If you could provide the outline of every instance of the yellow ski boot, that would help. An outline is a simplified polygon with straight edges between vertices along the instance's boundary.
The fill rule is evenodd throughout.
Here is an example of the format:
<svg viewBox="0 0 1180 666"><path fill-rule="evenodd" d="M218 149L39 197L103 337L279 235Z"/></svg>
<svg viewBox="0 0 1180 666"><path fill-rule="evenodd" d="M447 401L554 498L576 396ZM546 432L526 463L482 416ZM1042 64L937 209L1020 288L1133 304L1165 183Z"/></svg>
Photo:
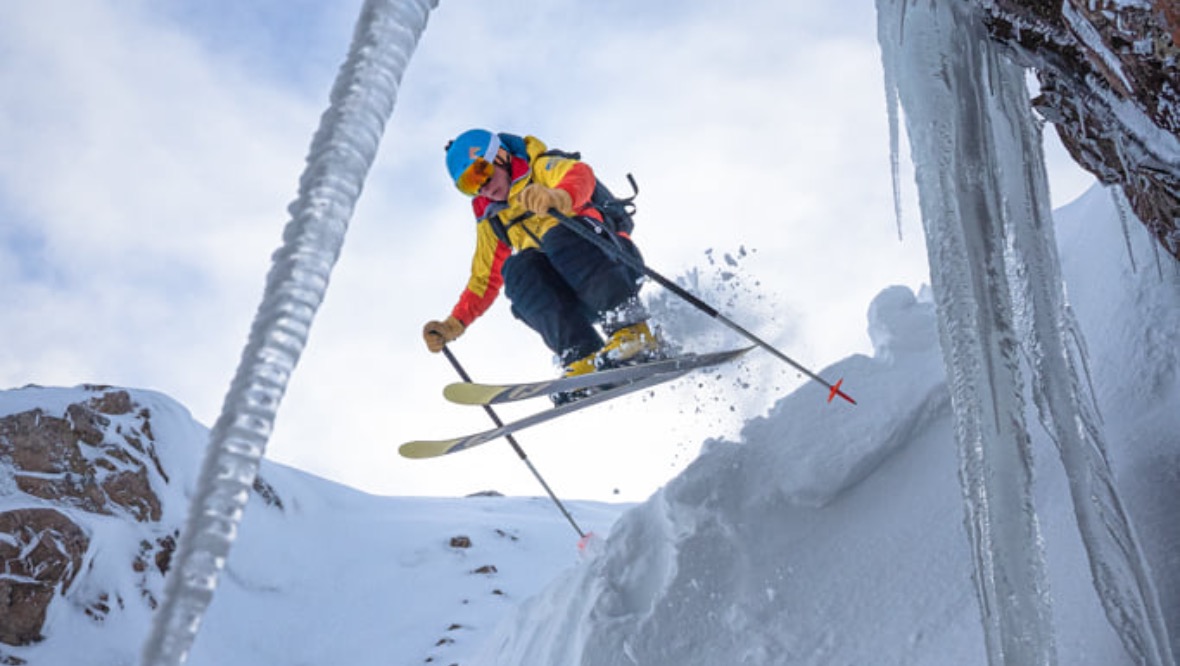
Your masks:
<svg viewBox="0 0 1180 666"><path fill-rule="evenodd" d="M598 356L598 352L594 352L565 366L562 376L567 378L587 374L594 372L598 369L596 362Z"/></svg>
<svg viewBox="0 0 1180 666"><path fill-rule="evenodd" d="M661 357L661 344L645 321L618 329L612 333L604 346L595 352L566 365L562 377L572 377L588 374L603 369L644 362ZM564 404L609 388L611 386L598 386L571 392L554 394L550 397L556 405Z"/></svg>
<svg viewBox="0 0 1180 666"><path fill-rule="evenodd" d="M600 369L644 362L659 357L661 349L660 341L650 329L645 320L635 324L621 328L612 333L604 347L597 352L596 368Z"/></svg>

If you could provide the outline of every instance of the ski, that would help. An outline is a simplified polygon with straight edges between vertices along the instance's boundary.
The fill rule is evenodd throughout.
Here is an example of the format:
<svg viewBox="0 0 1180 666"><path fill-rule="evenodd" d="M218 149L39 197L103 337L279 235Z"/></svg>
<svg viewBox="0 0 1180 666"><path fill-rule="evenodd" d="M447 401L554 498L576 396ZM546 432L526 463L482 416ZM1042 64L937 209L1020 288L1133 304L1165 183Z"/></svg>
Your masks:
<svg viewBox="0 0 1180 666"><path fill-rule="evenodd" d="M697 369L717 364L739 356L752 349L752 347L711 354L705 354L668 360L681 362L661 365L662 371L652 369L653 364L626 367L618 370L628 370L649 369L647 376L632 376L631 380L622 384L529 416L493 429L467 436L441 440L419 440L405 443L399 447L399 452L403 457L416 459L437 457L461 451L496 439L524 429L615 398L677 379ZM589 388L598 384L583 384L579 388ZM590 377L604 373L593 373Z"/></svg>
<svg viewBox="0 0 1180 666"><path fill-rule="evenodd" d="M616 388L607 389L584 398L543 411L493 429L471 435L442 440L420 440L408 442L399 446L399 452L403 457L416 459L436 457L461 451L554 419L579 410L637 391L676 379L692 371L690 369L669 371L648 376Z"/></svg>
<svg viewBox="0 0 1180 666"><path fill-rule="evenodd" d="M690 354L635 365L603 370L585 375L523 383L507 384L487 384L464 382L450 384L444 388L444 396L451 402L468 405L487 405L518 401L536 397L603 386L616 387L627 385L652 375L689 370L720 364L738 357L754 348L746 347L727 351L701 354Z"/></svg>

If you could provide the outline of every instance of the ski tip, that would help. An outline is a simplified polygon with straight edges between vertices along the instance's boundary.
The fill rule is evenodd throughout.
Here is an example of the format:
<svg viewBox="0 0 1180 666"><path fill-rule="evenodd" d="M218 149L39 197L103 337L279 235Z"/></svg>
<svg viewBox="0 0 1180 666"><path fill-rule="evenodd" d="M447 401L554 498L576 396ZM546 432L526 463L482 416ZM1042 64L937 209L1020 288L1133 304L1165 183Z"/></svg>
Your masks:
<svg viewBox="0 0 1180 666"><path fill-rule="evenodd" d="M403 457L413 459L424 457L419 454L418 448L419 450L418 442L408 442L401 445L398 450L399 454Z"/></svg>
<svg viewBox="0 0 1180 666"><path fill-rule="evenodd" d="M856 401L849 396L840 389L844 379L840 378L835 384L830 386L829 396L828 394L827 402L831 403L837 395L854 405L857 405Z"/></svg>
<svg viewBox="0 0 1180 666"><path fill-rule="evenodd" d="M438 457L452 452L459 440L452 439L450 440L439 440L435 441L425 440L420 440L407 442L401 445L398 450L400 455L405 458L414 459L422 459Z"/></svg>
<svg viewBox="0 0 1180 666"><path fill-rule="evenodd" d="M480 405L487 404L504 391L502 386L478 384L467 382L459 382L447 385L443 390L444 398L453 403L467 405Z"/></svg>

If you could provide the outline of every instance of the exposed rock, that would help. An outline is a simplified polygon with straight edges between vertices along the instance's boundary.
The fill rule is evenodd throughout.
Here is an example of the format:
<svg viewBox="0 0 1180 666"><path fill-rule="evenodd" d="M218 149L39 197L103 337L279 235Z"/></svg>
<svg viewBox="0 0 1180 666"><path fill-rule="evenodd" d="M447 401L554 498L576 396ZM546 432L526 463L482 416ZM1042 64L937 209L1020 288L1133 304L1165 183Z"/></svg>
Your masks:
<svg viewBox="0 0 1180 666"><path fill-rule="evenodd" d="M167 479L151 446L150 414L145 409L133 418L138 422L128 429L120 426L109 440L111 421L108 416L128 415L132 412L130 396L124 391L106 393L83 404L69 405L64 418L51 416L38 409L0 418L0 459L10 460L15 471L13 475L18 489L32 496L104 515L126 512L138 521L159 521L161 513L160 501L151 485L148 474L149 465Z"/></svg>
<svg viewBox="0 0 1180 666"><path fill-rule="evenodd" d="M155 440L151 411L137 403L131 392L103 386L85 386L77 394L85 397L65 407L32 409L0 418L0 574L0 645L22 646L41 639L49 605L63 599L75 610L96 624L136 604L155 610L179 541L182 512L164 510L165 499L174 503L181 499L157 452L166 444ZM283 510L284 505L276 489L259 476L252 486L266 506ZM0 651L0 664L19 663L19 658ZM126 525L111 530L112 518ZM194 464L200 451L192 451Z"/></svg>
<svg viewBox="0 0 1180 666"><path fill-rule="evenodd" d="M275 507L281 511L285 509L284 504L276 489L260 476L256 476L252 486L252 488L263 501L269 506Z"/></svg>
<svg viewBox="0 0 1180 666"><path fill-rule="evenodd" d="M1167 251L1180 260L1180 151L1158 139L1180 136L1180 4L1173 0L1142 4L1099 0L1068 0L1064 3L1045 0L975 0L986 11L992 35L1012 47L1021 62L1036 69L1043 92L1033 101L1040 114L1055 125L1064 145L1078 163L1104 183L1121 186L1133 211Z"/></svg>
<svg viewBox="0 0 1180 666"><path fill-rule="evenodd" d="M84 515L126 517L131 523L146 524L139 555L126 565L139 574L139 593L153 609L157 603L153 592L167 570L176 546L176 534L156 535L162 514L161 501L151 479L168 481L156 452L149 411L136 405L128 392L88 387L99 395L68 406L60 416L38 408L0 418L0 457L7 511L0 513L0 562L5 576L0 579L0 643L18 646L40 641L47 610L55 598L67 596L82 570L93 536ZM75 604L97 622L126 602L117 591L85 591ZM48 502L57 508L44 508Z"/></svg>
<svg viewBox="0 0 1180 666"><path fill-rule="evenodd" d="M20 509L0 513L0 570L5 573L0 579L0 642L12 645L26 645L40 640L47 609L57 594L65 595L81 570L89 542L87 534L64 514L52 509Z"/></svg>
<svg viewBox="0 0 1180 666"><path fill-rule="evenodd" d="M133 406L130 395L127 391L112 391L95 398L90 401L90 406L97 411L104 414L113 415L122 415L131 413Z"/></svg>

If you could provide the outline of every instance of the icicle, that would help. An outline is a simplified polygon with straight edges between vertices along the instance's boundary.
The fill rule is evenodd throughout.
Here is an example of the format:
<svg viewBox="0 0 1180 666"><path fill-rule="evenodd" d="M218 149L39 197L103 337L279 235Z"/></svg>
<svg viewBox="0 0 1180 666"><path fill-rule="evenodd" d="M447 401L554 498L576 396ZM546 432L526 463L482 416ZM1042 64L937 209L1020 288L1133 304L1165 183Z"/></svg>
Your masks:
<svg viewBox="0 0 1180 666"><path fill-rule="evenodd" d="M312 142L298 198L289 208L292 217L284 230L284 245L274 254L265 292L220 417L211 432L210 442L161 605L143 650L145 666L181 665L186 659L232 544L287 383L304 348L312 320L322 300L353 209L393 108L402 75L436 0L367 0L360 13L351 49L332 90L330 105Z"/></svg>
<svg viewBox="0 0 1180 666"><path fill-rule="evenodd" d="M901 198L899 144L899 105L896 88L889 80L890 75L886 74L886 99L889 129L890 163L895 219L899 241L903 241L903 214Z"/></svg>
<svg viewBox="0 0 1180 666"><path fill-rule="evenodd" d="M1086 370L1084 341L1066 302L1053 225L1040 127L1036 122L1020 77L1012 76L1001 82L987 114L991 137L1002 160L993 166L1014 252L1011 258L1023 268L1009 272L1020 280L1014 287L1022 292L1032 319L1032 337L1026 341L1032 352L1033 392L1043 426L1052 431L1068 479L1078 525L1088 557L1093 581L1110 623L1136 663L1165 666L1173 664L1164 616L1133 526L1126 515L1109 462L1091 385L1083 386L1079 375ZM1072 353L1067 338L1076 340Z"/></svg>
<svg viewBox="0 0 1180 666"><path fill-rule="evenodd" d="M1162 262L1159 250L1160 243L1153 238L1151 244L1153 251L1158 277L1161 283L1165 280L1162 266Z"/></svg>
<svg viewBox="0 0 1180 666"><path fill-rule="evenodd" d="M894 58L883 58L885 94L889 136L890 164L895 220L899 242L903 240L903 222L902 199L900 179L900 106L897 87L897 76ZM905 3L901 2L898 8L898 17L896 21L880 20L878 28L878 39L884 49L892 49L893 44L900 44L902 40L901 28L904 24Z"/></svg>
<svg viewBox="0 0 1180 666"><path fill-rule="evenodd" d="M1116 185L1111 185L1108 189L1119 217L1126 249L1133 273L1137 273L1137 268L1129 232L1128 215L1129 204L1122 190Z"/></svg>
<svg viewBox="0 0 1180 666"><path fill-rule="evenodd" d="M887 72L893 70L913 153L960 453L960 470L988 657L991 664L1048 664L1055 659L1038 526L1031 502L1029 438L1024 417L1016 324L1025 316L1034 397L1042 425L1059 448L1095 587L1111 625L1136 663L1154 666L1174 665L1164 619L1148 568L1114 482L1088 372L1084 343L1066 303L1056 251L1039 128L1029 105L1022 71L1001 59L967 3L913 2L907 11L905 49L898 42L881 44ZM879 38L901 33L892 23L899 0L878 0ZM1125 147L1140 152L1148 145L1133 137L1129 144L1117 143L1121 155Z"/></svg>
<svg viewBox="0 0 1180 666"><path fill-rule="evenodd" d="M1080 324L1071 306L1067 304L1063 307L1064 331L1070 343L1070 357L1081 371L1086 384L1086 394L1089 399L1090 406L1100 424L1104 421L1098 402L1089 361L1090 354L1084 337L1081 332Z"/></svg>
<svg viewBox="0 0 1180 666"><path fill-rule="evenodd" d="M1146 228L1135 214L1125 191L1126 184L1121 187L1111 185L1112 193L1123 230L1124 237L1129 255L1131 251L1131 245L1128 220L1133 219ZM1134 174L1138 167L1128 159L1126 151L1126 138L1120 133L1111 138L1122 174L1131 174L1129 178L1135 178ZM1153 238L1152 247L1157 269L1157 273L1162 283L1164 277L1159 252L1159 242ZM1133 270L1136 268L1133 256L1131 257Z"/></svg>
<svg viewBox="0 0 1180 666"><path fill-rule="evenodd" d="M989 664L1055 664L1055 649L1039 526L1032 501L1031 443L1025 424L1018 338L1004 255L1004 203L999 183L998 159L988 107L988 90L1001 88L1013 76L1023 85L1023 72L1000 66L970 4L878 0L879 30L885 67L896 72L898 95L904 110L917 178L945 360L954 409L965 510L975 568L975 579ZM905 44L884 41L900 34L898 2L908 6L904 15Z"/></svg>

